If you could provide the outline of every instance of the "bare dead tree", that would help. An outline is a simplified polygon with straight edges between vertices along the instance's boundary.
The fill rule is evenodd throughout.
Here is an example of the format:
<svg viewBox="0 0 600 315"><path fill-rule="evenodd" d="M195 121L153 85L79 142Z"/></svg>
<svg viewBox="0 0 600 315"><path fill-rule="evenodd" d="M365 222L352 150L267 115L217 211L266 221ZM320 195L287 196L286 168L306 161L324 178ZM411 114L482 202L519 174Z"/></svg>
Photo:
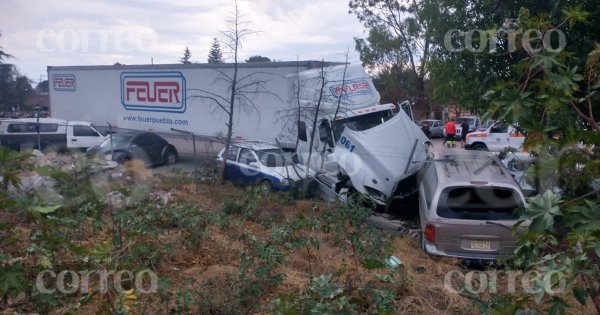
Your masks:
<svg viewBox="0 0 600 315"><path fill-rule="evenodd" d="M232 137L234 126L234 118L236 110L239 112L242 109L253 109L259 116L260 122L260 112L254 101L257 94L267 94L277 98L279 97L267 89L266 84L272 79L266 79L266 77L274 75L266 72L254 71L248 74L240 76L239 69L239 52L242 48L242 42L249 36L258 32L248 28L249 22L245 21L243 15L238 6L237 0L234 1L234 10L231 14L226 30L220 31L221 35L225 38L223 45L229 52L233 61L231 68L225 67L216 67L214 70L218 72L219 76L214 82L223 81L228 87L228 94L225 96L217 91L212 91L200 88L189 89L188 91L196 92L197 94L189 96L189 98L198 98L211 101L215 106L213 112L218 111L225 113L227 116L227 133L225 143L225 152L227 152L232 142ZM224 157L221 172L221 182L224 183L224 177L227 160L225 155ZM223 69L232 69L227 72Z"/></svg>
<svg viewBox="0 0 600 315"><path fill-rule="evenodd" d="M326 79L325 72L324 59L322 61L319 73L320 87L318 97L316 102L314 106L314 111L313 116L311 121L312 125L311 134L310 133L308 154L306 167L307 171L307 178L304 182L302 190L302 194L306 195L309 185L308 177L310 172L310 167L314 142L314 138L315 136L317 123L320 112L321 106L323 100L325 88L327 84ZM297 87L300 89L300 86Z"/></svg>

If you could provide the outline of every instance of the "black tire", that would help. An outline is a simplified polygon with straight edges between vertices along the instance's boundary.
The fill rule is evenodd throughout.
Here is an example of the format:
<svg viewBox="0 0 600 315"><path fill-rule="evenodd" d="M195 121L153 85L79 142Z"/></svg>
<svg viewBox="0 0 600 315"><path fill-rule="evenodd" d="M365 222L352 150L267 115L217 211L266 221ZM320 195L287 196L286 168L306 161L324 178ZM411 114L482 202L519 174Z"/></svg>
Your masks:
<svg viewBox="0 0 600 315"><path fill-rule="evenodd" d="M481 143L475 143L477 144L473 144L471 148L473 150L484 151L488 151L488 149L486 145Z"/></svg>

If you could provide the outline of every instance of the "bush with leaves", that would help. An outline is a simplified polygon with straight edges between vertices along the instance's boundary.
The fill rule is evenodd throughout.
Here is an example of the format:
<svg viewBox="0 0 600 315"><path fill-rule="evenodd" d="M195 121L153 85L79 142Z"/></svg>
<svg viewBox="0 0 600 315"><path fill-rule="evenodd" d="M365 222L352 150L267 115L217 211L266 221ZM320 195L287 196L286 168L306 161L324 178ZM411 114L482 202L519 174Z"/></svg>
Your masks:
<svg viewBox="0 0 600 315"><path fill-rule="evenodd" d="M531 39L528 46L522 47L529 56L514 65L511 79L501 83L485 95L494 103L492 114L518 124L527 134L524 146L538 159L528 172L536 179L537 189L541 194L530 199L521 220L530 220L529 230L520 239L515 255L515 264L520 268L556 275L550 278L553 289L565 280L567 291L551 295L543 289L529 296L537 303L545 302L551 313L562 313L574 300L584 305L591 302L600 315L600 227L599 188L597 184L600 174L600 125L595 119L600 113L599 88L600 44L586 56L563 50L551 49L542 38L550 38L553 32L564 32L568 40L569 31L578 23L585 23L589 14L578 7L563 10L563 20L553 25L545 15L531 16L529 10L522 8L516 24L519 30L535 29L540 30L541 36ZM534 285L538 288L543 288L541 279L537 279ZM585 68L576 65L587 59Z"/></svg>
<svg viewBox="0 0 600 315"><path fill-rule="evenodd" d="M403 270L396 268L387 268L383 263L379 268L386 268L386 274L380 274L373 271L366 276L368 280L356 285L352 280L344 282L341 276L342 272L325 274L312 278L304 291L300 294L282 295L271 302L271 308L274 314L284 315L301 314L393 314L396 309L395 302L399 293L404 289L407 282L403 275Z"/></svg>

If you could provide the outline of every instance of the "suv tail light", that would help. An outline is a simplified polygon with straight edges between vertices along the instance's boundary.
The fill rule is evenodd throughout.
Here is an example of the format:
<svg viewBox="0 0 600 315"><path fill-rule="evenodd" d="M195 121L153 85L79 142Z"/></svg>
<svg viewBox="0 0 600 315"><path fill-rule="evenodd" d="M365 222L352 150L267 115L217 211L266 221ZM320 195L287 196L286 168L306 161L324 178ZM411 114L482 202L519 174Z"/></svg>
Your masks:
<svg viewBox="0 0 600 315"><path fill-rule="evenodd" d="M433 243L435 242L435 227L431 224L427 224L425 229L424 234L425 238L428 242Z"/></svg>

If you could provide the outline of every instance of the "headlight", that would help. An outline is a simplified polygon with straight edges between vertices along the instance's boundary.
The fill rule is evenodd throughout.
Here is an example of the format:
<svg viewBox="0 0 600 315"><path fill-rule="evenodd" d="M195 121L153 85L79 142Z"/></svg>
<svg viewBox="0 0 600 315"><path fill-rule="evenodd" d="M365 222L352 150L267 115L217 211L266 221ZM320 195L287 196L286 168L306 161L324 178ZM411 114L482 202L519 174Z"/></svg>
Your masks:
<svg viewBox="0 0 600 315"><path fill-rule="evenodd" d="M286 178L285 178L281 180L280 183L281 185L285 186L289 185L289 180Z"/></svg>
<svg viewBox="0 0 600 315"><path fill-rule="evenodd" d="M110 153L106 153L104 156L104 159L108 161L112 161L112 153L108 152Z"/></svg>

